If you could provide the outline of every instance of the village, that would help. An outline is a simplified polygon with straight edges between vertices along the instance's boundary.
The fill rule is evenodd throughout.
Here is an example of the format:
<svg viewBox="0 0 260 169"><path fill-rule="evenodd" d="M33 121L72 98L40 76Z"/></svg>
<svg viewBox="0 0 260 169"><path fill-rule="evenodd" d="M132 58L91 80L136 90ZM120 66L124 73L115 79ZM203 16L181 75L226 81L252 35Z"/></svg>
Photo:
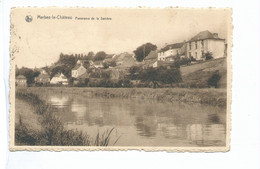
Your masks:
<svg viewBox="0 0 260 169"><path fill-rule="evenodd" d="M184 71L193 65L200 64L204 64L209 61L221 59L227 57L227 45L225 39L218 36L218 33L213 33L207 30L199 33L186 41L172 44L166 44L162 49L157 49L157 46L150 43L147 43L138 47L132 54L126 52L119 54L107 54L103 51L97 52L95 56L94 52L89 52L88 55L78 54L60 54L59 60L51 65L40 68L28 69L30 68L16 68L16 87L43 86L64 86L87 87L156 87L176 87L176 85L184 82ZM218 72L223 70L216 70L211 72L210 76L205 80L209 81ZM195 84L185 84L184 87L191 87ZM208 84L201 86L196 85L199 87L209 87L209 82ZM219 86L215 84L213 84L214 88ZM190 74L195 72L190 71Z"/></svg>

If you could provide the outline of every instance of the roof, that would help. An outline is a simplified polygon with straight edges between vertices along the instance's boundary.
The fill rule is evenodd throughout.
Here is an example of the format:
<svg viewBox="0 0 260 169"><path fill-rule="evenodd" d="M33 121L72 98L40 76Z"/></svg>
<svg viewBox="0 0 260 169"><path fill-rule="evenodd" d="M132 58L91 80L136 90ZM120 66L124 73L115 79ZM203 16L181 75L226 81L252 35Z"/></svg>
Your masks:
<svg viewBox="0 0 260 169"><path fill-rule="evenodd" d="M79 76L78 79L90 78L89 77L89 73L85 72L85 73Z"/></svg>
<svg viewBox="0 0 260 169"><path fill-rule="evenodd" d="M208 39L225 40L220 38L219 39L218 35L213 36L215 35L214 34L207 30L205 31L203 31L199 33L195 36L192 38L191 39L189 42Z"/></svg>
<svg viewBox="0 0 260 169"><path fill-rule="evenodd" d="M81 68L81 64L77 64L74 68L71 69L73 70L77 70L80 66ZM85 68L84 65L83 67Z"/></svg>
<svg viewBox="0 0 260 169"><path fill-rule="evenodd" d="M62 74L62 78L65 79L66 79L66 76L61 73L58 73L53 76L54 77L60 77Z"/></svg>
<svg viewBox="0 0 260 169"><path fill-rule="evenodd" d="M17 79L26 79L26 77L22 75L20 75L15 78Z"/></svg>
<svg viewBox="0 0 260 169"><path fill-rule="evenodd" d="M158 58L157 51L151 51L145 58L144 60L148 60L157 58L157 56Z"/></svg>
<svg viewBox="0 0 260 169"><path fill-rule="evenodd" d="M180 48L184 45L183 41L182 43L177 43L168 45L161 49L160 52L162 52L166 51L170 49L175 49Z"/></svg>

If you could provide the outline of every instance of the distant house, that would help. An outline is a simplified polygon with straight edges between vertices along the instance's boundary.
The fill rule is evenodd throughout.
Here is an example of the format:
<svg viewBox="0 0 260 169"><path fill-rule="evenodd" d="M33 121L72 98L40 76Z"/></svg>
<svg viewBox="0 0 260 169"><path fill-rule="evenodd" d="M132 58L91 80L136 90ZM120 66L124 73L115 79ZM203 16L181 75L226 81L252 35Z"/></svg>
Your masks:
<svg viewBox="0 0 260 169"><path fill-rule="evenodd" d="M27 85L27 80L25 76L21 75L20 75L15 78L15 82L16 86L21 87L26 87Z"/></svg>
<svg viewBox="0 0 260 169"><path fill-rule="evenodd" d="M158 53L158 60L161 61L174 61L174 57L184 55L185 51L185 44L184 42L182 43L177 43L168 45L161 49Z"/></svg>
<svg viewBox="0 0 260 169"><path fill-rule="evenodd" d="M199 33L188 41L186 43L187 46L186 51L188 57L190 58L192 57L196 59L197 60L202 60L203 58L204 53L210 52L211 53L212 53L213 58L217 58L224 57L225 55L226 46L225 43L225 39L220 38L218 37L218 33L212 33L208 31L204 31Z"/></svg>
<svg viewBox="0 0 260 169"><path fill-rule="evenodd" d="M95 61L93 66L96 68L103 68L104 66L103 65L103 61Z"/></svg>
<svg viewBox="0 0 260 169"><path fill-rule="evenodd" d="M85 80L89 78L89 74L90 73L86 72L85 73L77 77L78 78L73 81L73 85L76 85L80 83L85 83Z"/></svg>
<svg viewBox="0 0 260 169"><path fill-rule="evenodd" d="M52 78L50 82L52 84L59 84L68 85L68 80L66 76L62 73L59 73L55 74Z"/></svg>
<svg viewBox="0 0 260 169"><path fill-rule="evenodd" d="M35 83L39 83L46 84L50 83L50 76L47 72L43 70L43 72L42 70L38 77L35 77L34 81L35 79Z"/></svg>
<svg viewBox="0 0 260 169"><path fill-rule="evenodd" d="M77 78L85 73L86 73L87 70L86 69L83 65L83 62L79 61L81 60L78 60L77 65L72 69L71 76L75 78Z"/></svg>

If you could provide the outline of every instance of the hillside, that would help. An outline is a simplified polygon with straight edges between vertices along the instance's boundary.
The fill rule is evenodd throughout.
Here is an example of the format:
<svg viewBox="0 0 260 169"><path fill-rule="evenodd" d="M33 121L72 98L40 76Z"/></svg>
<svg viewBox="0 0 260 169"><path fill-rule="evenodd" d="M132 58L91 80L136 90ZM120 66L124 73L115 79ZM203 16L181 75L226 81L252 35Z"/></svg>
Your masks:
<svg viewBox="0 0 260 169"><path fill-rule="evenodd" d="M192 65L188 66L184 66L180 68L182 76L183 81L182 85L189 85L190 87L190 84L200 87L207 85L207 80L212 76L214 72L218 71L221 77L219 83L219 88L226 88L227 82L227 67L226 58L220 58L218 59L212 60L201 63L199 63Z"/></svg>

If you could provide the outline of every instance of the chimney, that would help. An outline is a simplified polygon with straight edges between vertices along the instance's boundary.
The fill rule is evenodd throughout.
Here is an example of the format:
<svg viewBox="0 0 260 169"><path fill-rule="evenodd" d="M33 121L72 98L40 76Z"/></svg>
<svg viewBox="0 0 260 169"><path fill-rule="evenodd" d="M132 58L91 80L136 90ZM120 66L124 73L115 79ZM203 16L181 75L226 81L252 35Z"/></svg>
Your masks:
<svg viewBox="0 0 260 169"><path fill-rule="evenodd" d="M213 33L213 37L216 38L218 38L218 33Z"/></svg>

